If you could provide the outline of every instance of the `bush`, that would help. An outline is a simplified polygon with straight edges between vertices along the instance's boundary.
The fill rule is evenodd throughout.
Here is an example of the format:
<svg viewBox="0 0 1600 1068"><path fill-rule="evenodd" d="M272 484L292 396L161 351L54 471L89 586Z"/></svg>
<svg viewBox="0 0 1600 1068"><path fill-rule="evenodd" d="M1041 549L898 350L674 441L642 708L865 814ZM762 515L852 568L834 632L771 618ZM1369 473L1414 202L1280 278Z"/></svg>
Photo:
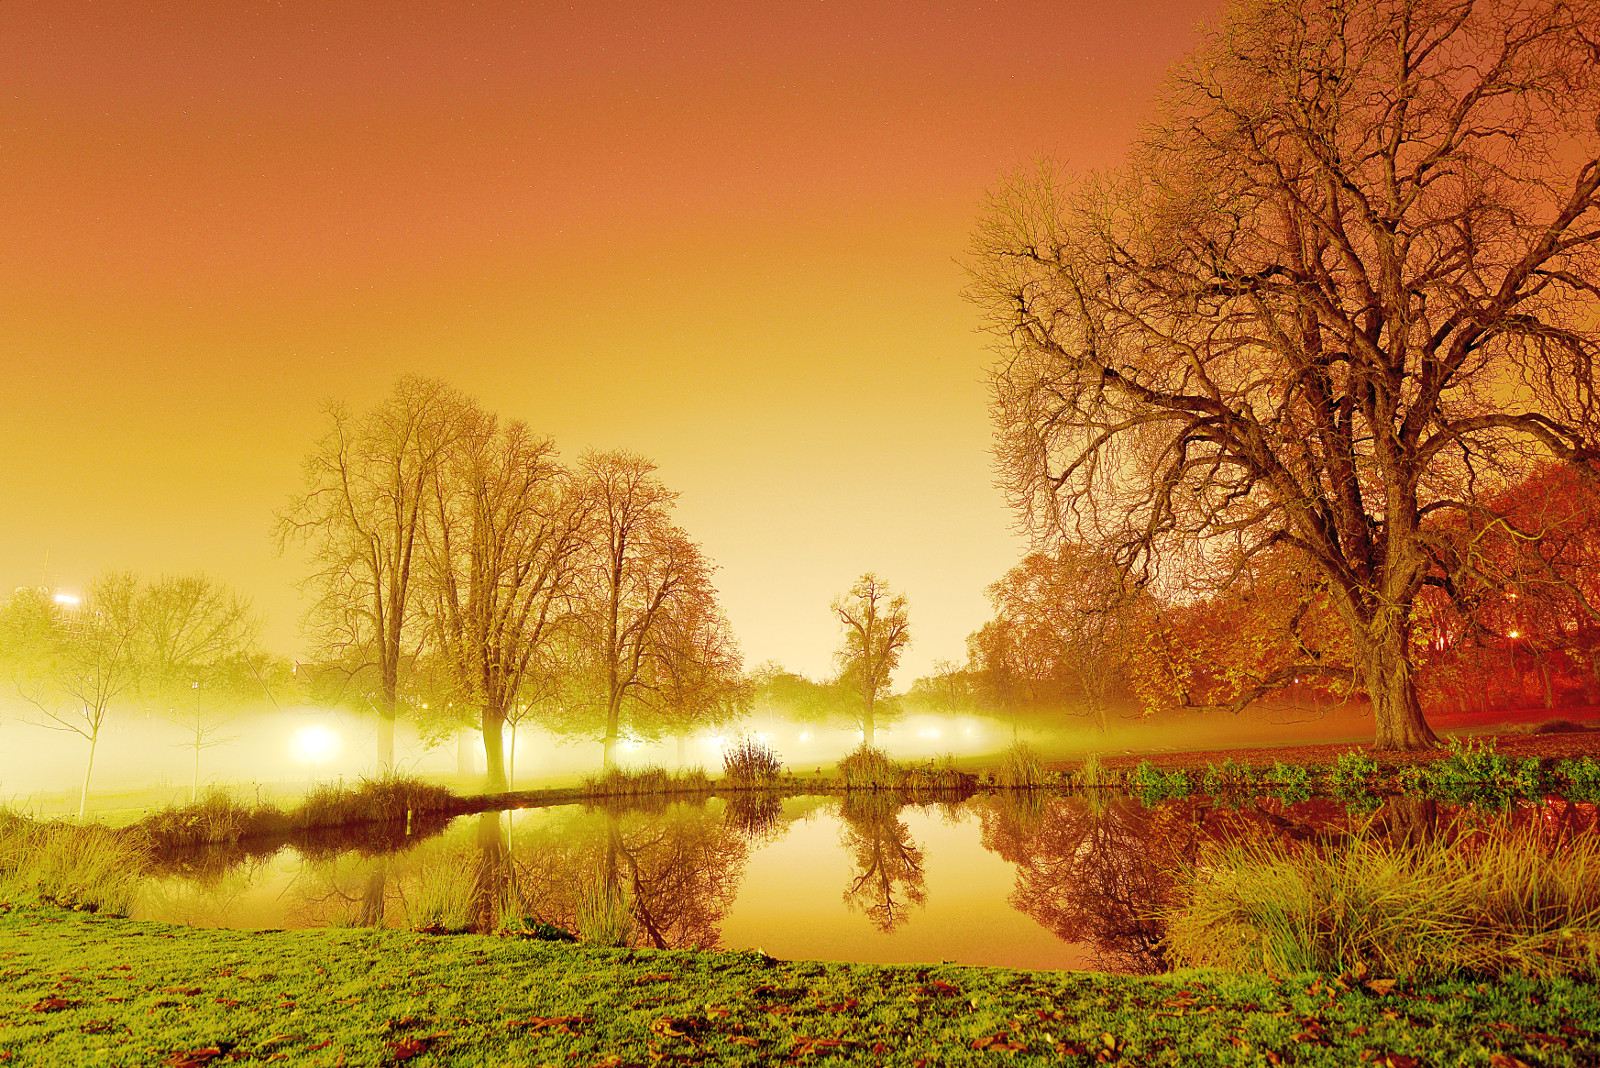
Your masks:
<svg viewBox="0 0 1600 1068"><path fill-rule="evenodd" d="M1266 780L1272 794L1286 801L1302 801L1310 797L1312 792L1310 771L1303 765L1275 762L1267 773Z"/></svg>
<svg viewBox="0 0 1600 1068"><path fill-rule="evenodd" d="M900 787L905 779L905 772L883 751L864 743L839 761L837 767L841 785L846 789L868 789L872 790L893 789Z"/></svg>
<svg viewBox="0 0 1600 1068"><path fill-rule="evenodd" d="M1574 800L1587 801L1600 801L1600 762L1590 757L1586 756L1576 760L1564 760L1558 763L1554 770L1555 776L1565 782L1567 795Z"/></svg>
<svg viewBox="0 0 1600 1068"><path fill-rule="evenodd" d="M769 787L777 783L781 775L783 765L774 751L764 743L756 739L744 738L733 748L723 753L724 779L731 786L747 788L756 787Z"/></svg>
<svg viewBox="0 0 1600 1068"><path fill-rule="evenodd" d="M1044 786L1046 778L1042 760L1039 753L1027 743L1018 741L1000 755L1000 762L995 773L996 786L1011 789L1028 789Z"/></svg>
<svg viewBox="0 0 1600 1068"><path fill-rule="evenodd" d="M1237 972L1346 972L1364 967L1380 975L1428 978L1467 973L1595 976L1600 968L1600 837L1569 838L1559 851L1545 845L1537 827L1515 830L1503 825L1494 831L1400 846L1356 836L1330 846L1299 846L1273 839L1238 840L1207 846L1181 884L1176 905L1166 914L1168 951L1175 965L1216 967Z"/></svg>
<svg viewBox="0 0 1600 1068"><path fill-rule="evenodd" d="M1128 775L1128 788L1143 804L1149 807L1168 799L1186 795L1189 791L1189 781L1182 770L1164 772L1150 764L1148 760L1142 760Z"/></svg>
<svg viewBox="0 0 1600 1068"><path fill-rule="evenodd" d="M956 769L954 755L946 753L923 764L902 769L904 787L914 791L926 791L941 793L971 789L976 784L976 776Z"/></svg>
<svg viewBox="0 0 1600 1068"><path fill-rule="evenodd" d="M1381 765L1360 750L1351 750L1342 754L1329 770L1328 780L1331 791L1342 798L1369 792L1374 781L1381 772Z"/></svg>
<svg viewBox="0 0 1600 1068"><path fill-rule="evenodd" d="M1249 786L1252 780L1250 769L1247 765L1236 763L1229 757L1220 766L1207 763L1201 787L1205 792L1213 794L1240 790Z"/></svg>
<svg viewBox="0 0 1600 1068"><path fill-rule="evenodd" d="M1427 785L1442 796L1459 801L1477 800L1503 803L1514 797L1534 794L1539 790L1542 777L1537 759L1518 760L1496 752L1493 741L1477 744L1450 739L1448 756L1435 762L1428 768Z"/></svg>

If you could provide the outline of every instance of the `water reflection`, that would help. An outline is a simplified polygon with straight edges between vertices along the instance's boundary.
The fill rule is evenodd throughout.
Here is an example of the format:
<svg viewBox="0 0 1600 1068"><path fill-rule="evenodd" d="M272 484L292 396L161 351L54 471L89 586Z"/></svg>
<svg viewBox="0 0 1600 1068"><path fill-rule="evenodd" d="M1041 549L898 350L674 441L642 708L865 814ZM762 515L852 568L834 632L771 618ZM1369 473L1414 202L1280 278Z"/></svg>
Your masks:
<svg viewBox="0 0 1600 1068"><path fill-rule="evenodd" d="M840 806L840 843L854 866L853 876L842 897L847 908L864 913L879 931L891 932L908 922L911 909L923 907L926 897L923 853L912 838L910 830L899 815L904 804L891 794L875 792L846 795Z"/></svg>
<svg viewBox="0 0 1600 1068"><path fill-rule="evenodd" d="M1156 913L1174 889L1175 873L1193 863L1206 841L1262 834L1311 846L1356 834L1380 837L1398 847L1464 835L1492 820L1539 821L1553 850L1570 835L1595 833L1595 805L1554 799L1501 814L1426 799L1397 797L1354 811L1329 800L1181 798L1148 808L1135 800L1019 792L991 795L933 809L882 794L788 800L750 793L730 800L626 808L569 806L463 817L440 834L385 852L386 841L362 839L361 848L304 847L260 856L235 847L163 859L138 915L172 922L226 926L384 925L434 931L526 931L542 923L576 932L592 919L596 895L615 906L620 942L664 948L725 948L724 930L736 931L733 948L782 944L785 955L849 959L948 959L1042 967L1085 966L1139 974L1166 967Z"/></svg>

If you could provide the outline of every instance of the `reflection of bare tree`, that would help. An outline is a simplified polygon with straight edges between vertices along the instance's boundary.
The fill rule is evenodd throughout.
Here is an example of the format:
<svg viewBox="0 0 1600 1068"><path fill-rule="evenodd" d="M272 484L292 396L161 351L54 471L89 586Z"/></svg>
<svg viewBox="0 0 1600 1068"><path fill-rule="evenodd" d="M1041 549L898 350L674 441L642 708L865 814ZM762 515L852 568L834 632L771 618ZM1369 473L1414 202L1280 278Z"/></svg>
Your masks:
<svg viewBox="0 0 1600 1068"><path fill-rule="evenodd" d="M923 854L899 814L902 804L896 797L876 792L852 792L841 801L841 844L852 859L856 873L843 897L846 907L860 910L881 930L887 933L907 923L911 907L922 907L926 898Z"/></svg>
<svg viewBox="0 0 1600 1068"><path fill-rule="evenodd" d="M657 812L611 810L580 814L532 835L518 837L513 853L515 874L524 905L535 918L572 930L581 888L597 884L619 891L629 903L637 936L643 943L660 948L715 948L720 941L720 922L731 905L751 849L745 837L704 806L678 804Z"/></svg>
<svg viewBox="0 0 1600 1068"><path fill-rule="evenodd" d="M1180 861L1193 857L1200 833L1187 806L1175 805L1149 809L1128 799L1107 800L1054 796L1017 799L1003 793L981 801L982 844L1017 866L1017 883L1010 898L1011 904L1068 942L1090 943L1095 947L1100 968L1139 974L1159 972L1165 967L1161 946L1162 929L1151 915L1172 889L1172 871Z"/></svg>

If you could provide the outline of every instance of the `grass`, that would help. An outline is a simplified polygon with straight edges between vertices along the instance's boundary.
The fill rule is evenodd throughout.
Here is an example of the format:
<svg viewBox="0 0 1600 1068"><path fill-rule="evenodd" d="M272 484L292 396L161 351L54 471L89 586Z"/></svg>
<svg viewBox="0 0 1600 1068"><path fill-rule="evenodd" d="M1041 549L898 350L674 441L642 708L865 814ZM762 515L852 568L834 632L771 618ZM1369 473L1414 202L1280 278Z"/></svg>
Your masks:
<svg viewBox="0 0 1600 1068"><path fill-rule="evenodd" d="M771 748L757 739L743 737L737 745L723 754L724 772L724 783L735 788L769 788L777 784L782 773L782 762Z"/></svg>
<svg viewBox="0 0 1600 1068"><path fill-rule="evenodd" d="M1538 827L1516 829L1503 822L1463 834L1398 845L1376 837L1352 835L1330 846L1299 846L1273 838L1249 838L1208 845L1185 879L1177 904L1168 915L1168 954L1179 964L1271 973L1371 971L1375 975L1430 978L1453 975L1522 973L1600 978L1600 835L1579 835L1558 843L1547 841Z"/></svg>
<svg viewBox="0 0 1600 1068"><path fill-rule="evenodd" d="M995 785L1004 789L1032 789L1046 785L1047 779L1042 758L1038 751L1026 742L1018 741L1000 754L1000 760L995 773Z"/></svg>
<svg viewBox="0 0 1600 1068"><path fill-rule="evenodd" d="M697 767L671 772L655 765L639 769L626 769L613 765L597 776L587 776L584 781L584 791L590 795L603 798L652 798L681 793L702 794L709 792L714 788L704 769Z"/></svg>
<svg viewBox="0 0 1600 1068"><path fill-rule="evenodd" d="M897 789L903 784L904 770L882 750L863 744L840 760L837 765L838 777L841 786L847 790L878 790Z"/></svg>
<svg viewBox="0 0 1600 1068"><path fill-rule="evenodd" d="M602 872L596 871L582 888L578 899L574 924L576 937L585 944L602 947L625 947L631 944L634 932L632 912L625 892L618 882L606 879Z"/></svg>
<svg viewBox="0 0 1600 1068"><path fill-rule="evenodd" d="M1111 785L1111 774L1100 760L1098 754L1091 752L1085 757L1072 781L1073 785L1081 789L1098 789Z"/></svg>
<svg viewBox="0 0 1600 1068"><path fill-rule="evenodd" d="M301 827L336 827L362 823L396 823L453 811L460 800L446 788L409 775L394 774L373 778L361 778L353 788L329 783L317 784L290 815L291 823Z"/></svg>
<svg viewBox="0 0 1600 1068"><path fill-rule="evenodd" d="M1107 1063L1198 1066L1291 1063L1297 1066L1526 1063L1559 1068L1593 1063L1600 1054L1600 1002L1589 985L1561 979L1401 984L1382 994L1350 978L1234 976L1201 972L1149 978L938 965L884 965L773 961L761 954L605 949L512 937L423 935L394 930L342 929L266 933L177 928L28 908L0 912L0 1016L9 1063L126 1066L282 1059L296 1064L395 1064L753 1065L790 1062L1017 1066Z"/></svg>
<svg viewBox="0 0 1600 1068"><path fill-rule="evenodd" d="M166 806L142 820L138 825L157 848L168 849L238 841L248 835L258 835L285 827L289 819L274 805L249 806L219 787L211 786L194 802Z"/></svg>
<svg viewBox="0 0 1600 1068"><path fill-rule="evenodd" d="M79 825L56 821L34 822L7 813L0 817L0 899L38 903L50 903L69 909L126 916L134 907L150 860L149 843L140 835L114 832L95 825Z"/></svg>

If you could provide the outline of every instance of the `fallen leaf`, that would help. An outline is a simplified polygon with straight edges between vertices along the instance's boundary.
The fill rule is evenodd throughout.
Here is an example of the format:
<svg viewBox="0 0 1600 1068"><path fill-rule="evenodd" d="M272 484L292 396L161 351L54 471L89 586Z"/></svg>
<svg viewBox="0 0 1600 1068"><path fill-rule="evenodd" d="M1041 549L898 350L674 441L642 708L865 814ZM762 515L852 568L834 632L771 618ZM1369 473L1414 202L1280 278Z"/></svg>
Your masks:
<svg viewBox="0 0 1600 1068"><path fill-rule="evenodd" d="M57 997L52 997L37 1002L30 1007L30 1011L37 1013L44 1013L61 1011L77 1007L81 1002Z"/></svg>
<svg viewBox="0 0 1600 1068"><path fill-rule="evenodd" d="M169 986L160 988L160 992L179 994L186 996L194 996L201 993L201 988L197 987Z"/></svg>
<svg viewBox="0 0 1600 1068"><path fill-rule="evenodd" d="M506 1026L511 1029L526 1027L534 1030L547 1029L555 1033L576 1034L575 1026L583 1023L583 1018L579 1016L540 1017L536 1016L524 1019L508 1021Z"/></svg>
<svg viewBox="0 0 1600 1068"><path fill-rule="evenodd" d="M665 973L652 973L639 976L633 980L634 985L637 985L654 982L670 981L674 978L671 974Z"/></svg>
<svg viewBox="0 0 1600 1068"><path fill-rule="evenodd" d="M972 1048L976 1050L993 1050L1007 1052L1027 1049L1027 1043L1013 1040L1007 1032L997 1032L996 1034L980 1037L973 1040Z"/></svg>
<svg viewBox="0 0 1600 1068"><path fill-rule="evenodd" d="M410 1059L430 1049L435 1039L443 1037L442 1033L415 1037L405 1037L393 1042L386 1042L394 1061L398 1062Z"/></svg>
<svg viewBox="0 0 1600 1068"><path fill-rule="evenodd" d="M1525 1062L1513 1056L1498 1052L1490 1054L1489 1062L1492 1068L1531 1068Z"/></svg>
<svg viewBox="0 0 1600 1068"><path fill-rule="evenodd" d="M1396 984L1397 980L1391 978L1387 979L1379 979L1366 981L1365 986L1372 992L1380 996L1389 994L1393 989Z"/></svg>
<svg viewBox="0 0 1600 1068"><path fill-rule="evenodd" d="M751 1047L755 1047L759 1045L759 1040L749 1036L739 1035L727 1036L727 1041L736 1044Z"/></svg>
<svg viewBox="0 0 1600 1068"><path fill-rule="evenodd" d="M212 1046L173 1054L160 1063L167 1068L196 1068L223 1054L224 1050L219 1047Z"/></svg>

